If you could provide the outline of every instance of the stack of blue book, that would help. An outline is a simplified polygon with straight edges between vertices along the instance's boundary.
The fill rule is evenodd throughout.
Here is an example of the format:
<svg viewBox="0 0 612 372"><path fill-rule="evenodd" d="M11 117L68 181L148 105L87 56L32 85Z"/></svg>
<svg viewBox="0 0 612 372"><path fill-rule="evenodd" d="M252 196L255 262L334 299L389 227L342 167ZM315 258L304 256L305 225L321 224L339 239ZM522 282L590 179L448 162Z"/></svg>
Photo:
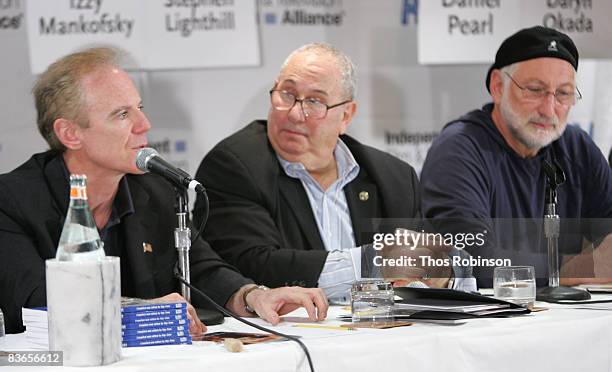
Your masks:
<svg viewBox="0 0 612 372"><path fill-rule="evenodd" d="M128 299L122 301L122 347L136 347L162 345L191 344L192 339L189 333L189 321L187 315L186 303L159 303L136 299Z"/></svg>

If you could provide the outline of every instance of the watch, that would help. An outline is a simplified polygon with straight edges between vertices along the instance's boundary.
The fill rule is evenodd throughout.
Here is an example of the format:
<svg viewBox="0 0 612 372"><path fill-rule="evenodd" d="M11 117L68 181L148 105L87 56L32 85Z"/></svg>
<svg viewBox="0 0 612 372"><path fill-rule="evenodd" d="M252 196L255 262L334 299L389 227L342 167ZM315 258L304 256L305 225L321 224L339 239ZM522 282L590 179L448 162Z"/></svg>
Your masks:
<svg viewBox="0 0 612 372"><path fill-rule="evenodd" d="M451 269L451 275L448 282L447 287L449 289L454 289L454 285L456 277L453 269Z"/></svg>
<svg viewBox="0 0 612 372"><path fill-rule="evenodd" d="M255 310L251 308L247 302L247 295L253 291L259 289L265 291L269 290L271 289L266 286L262 285L254 285L249 288L243 293L243 301L245 305L245 311L250 312L248 313L256 314Z"/></svg>

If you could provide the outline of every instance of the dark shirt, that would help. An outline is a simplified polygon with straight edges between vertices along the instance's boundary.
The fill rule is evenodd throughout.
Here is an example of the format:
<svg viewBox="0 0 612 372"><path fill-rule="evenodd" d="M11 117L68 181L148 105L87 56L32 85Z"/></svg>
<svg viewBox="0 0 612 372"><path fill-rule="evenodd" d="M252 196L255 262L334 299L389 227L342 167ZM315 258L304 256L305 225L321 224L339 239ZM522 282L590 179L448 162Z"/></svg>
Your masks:
<svg viewBox="0 0 612 372"><path fill-rule="evenodd" d="M507 145L491 118L492 104L488 104L446 125L440 135L434 142L428 153L421 176L423 211L426 217L454 217L529 218L544 216L544 194L546 179L542 169L542 160L553 161L553 155L565 173L566 181L558 190L557 213L563 218L612 218L612 173L602 154L587 133L574 126L568 126L560 139L542 149L532 158L523 158Z"/></svg>
<svg viewBox="0 0 612 372"><path fill-rule="evenodd" d="M113 202L113 206L111 214L105 226L99 230L100 237L104 243L104 249L107 256L125 257L127 253L125 247L125 232L121 223L124 218L134 213L134 208L129 187L127 181L124 176L120 181L117 193ZM125 260L121 266L121 289L122 296L130 297L135 296L133 289L130 272L131 272L129 261Z"/></svg>
<svg viewBox="0 0 612 372"><path fill-rule="evenodd" d="M422 209L426 219L455 219L453 224L447 223L450 232L456 233L457 226L473 225L478 227L478 231L510 232L509 238L491 237L491 245L501 246L507 250L502 254L485 250L471 251L471 255L481 255L485 258L510 257L513 264L530 264L536 266L536 276L547 278L546 247L542 245L541 232L541 223L545 208L546 177L543 171L543 161L556 162L565 173L566 182L558 188L557 213L562 219L603 219L612 217L612 172L603 155L588 135L578 127L568 126L561 137L550 145L542 148L534 158L523 158L509 147L496 127L491 116L493 104L487 104L482 109L473 111L446 125L429 150L421 175ZM531 252L526 252L522 242L531 237L539 246L530 247ZM457 223L457 219L465 219L465 224ZM480 280L479 285L491 285ZM573 245L574 254L579 245Z"/></svg>
<svg viewBox="0 0 612 372"><path fill-rule="evenodd" d="M54 258L69 203L69 186L67 175L60 162L61 155L53 151L33 155L33 156L10 173L0 175L0 307L4 313L7 333L22 332L21 308L46 306L45 260ZM123 213L127 208L120 208L123 192L118 192L115 216L121 221L104 233L107 249L111 249L113 254L121 251L122 281L130 280L134 298L154 298L178 291L179 284L173 273L177 258L173 232L175 228L173 188L171 184L160 177L152 174L128 175L124 177L129 187L134 213ZM218 257L203 239L198 239L191 245L190 256L191 283L204 290L217 304L226 304L230 297L241 287L252 282L241 275L232 267ZM193 295L193 304L199 307L211 308L201 296ZM113 239L113 229L117 234ZM122 241L113 245L112 241Z"/></svg>
<svg viewBox="0 0 612 372"><path fill-rule="evenodd" d="M121 223L123 218L134 213L134 207L131 195L127 181L124 176L119 183L117 192L114 199L111 214L107 222L104 227L98 230L100 237L104 244L104 251L107 256L125 257L126 252L125 247L125 235ZM134 296L133 285L130 273L130 265L128 260L124 260L121 265L121 295L129 297ZM63 172L68 181L70 173L62 157L60 157Z"/></svg>

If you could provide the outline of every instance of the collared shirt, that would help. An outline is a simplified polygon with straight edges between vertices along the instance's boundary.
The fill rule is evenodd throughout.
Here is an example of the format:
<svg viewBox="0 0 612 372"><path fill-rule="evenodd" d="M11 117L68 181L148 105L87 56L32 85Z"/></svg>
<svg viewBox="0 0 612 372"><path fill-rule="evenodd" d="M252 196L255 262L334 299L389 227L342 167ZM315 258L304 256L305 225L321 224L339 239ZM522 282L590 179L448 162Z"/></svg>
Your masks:
<svg viewBox="0 0 612 372"><path fill-rule="evenodd" d="M361 273L362 247L355 247L355 242L350 213L345 194L343 190L346 185L356 178L360 170L359 166L347 146L339 138L334 152L337 168L338 178L327 190L323 190L301 163L292 163L276 155L287 176L300 180L307 194L323 244L329 253L318 281L318 286L323 289L331 303L342 304L350 304L350 290L353 282L362 278ZM463 269L459 267L453 267L455 279L451 288L466 291L476 291L475 279Z"/></svg>
<svg viewBox="0 0 612 372"><path fill-rule="evenodd" d="M104 244L104 252L108 256L126 257L125 238L125 232L121 225L122 220L135 212L132 198L126 177L124 176L119 183L117 192L114 199L111 214L105 226L98 230L100 237ZM121 280L122 288L121 290L122 296L133 296L133 285L130 273L129 260L121 259ZM62 157L61 162L65 177L69 179L70 173Z"/></svg>
<svg viewBox="0 0 612 372"><path fill-rule="evenodd" d="M350 213L343 188L357 177L360 169L349 149L342 141L338 140L334 153L337 167L338 179L331 184L327 190L323 190L319 184L310 174L303 164L289 162L277 156L286 174L290 177L300 180L306 192L315 217L320 236L327 251L355 247L355 242Z"/></svg>
<svg viewBox="0 0 612 372"><path fill-rule="evenodd" d="M355 241L350 212L344 191L344 187L359 175L360 168L347 146L339 139L334 150L338 179L324 191L319 184L310 174L302 163L292 163L276 155L287 176L300 180L308 197L324 247L329 253L318 282L319 287L323 289L330 301L340 303L348 303L350 299L350 288L353 282L359 277L360 257L359 249L355 247Z"/></svg>
<svg viewBox="0 0 612 372"><path fill-rule="evenodd" d="M124 176L119 183L117 192L113 201L113 205L111 214L107 222L103 228L98 230L104 245L105 253L109 256L126 257L127 254L125 244L126 233L121 223L124 218L134 213L134 208L132 199L127 180ZM133 296L133 285L129 263L128 259L122 259L121 266L121 274L122 296Z"/></svg>

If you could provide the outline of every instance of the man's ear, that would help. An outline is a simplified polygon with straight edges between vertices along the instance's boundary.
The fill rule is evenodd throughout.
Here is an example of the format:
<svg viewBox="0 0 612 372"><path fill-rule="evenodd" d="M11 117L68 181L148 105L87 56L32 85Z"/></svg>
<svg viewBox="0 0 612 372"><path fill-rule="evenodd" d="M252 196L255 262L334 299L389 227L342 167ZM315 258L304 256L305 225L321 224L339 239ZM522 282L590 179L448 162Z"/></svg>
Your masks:
<svg viewBox="0 0 612 372"><path fill-rule="evenodd" d="M80 149L82 145L81 138L81 127L74 121L62 118L54 120L53 126L55 134L59 140L67 149L76 150Z"/></svg>
<svg viewBox="0 0 612 372"><path fill-rule="evenodd" d="M492 98L495 105L497 106L500 104L503 93L504 87L504 83L502 74L501 70L497 69L492 71L489 87Z"/></svg>
<svg viewBox="0 0 612 372"><path fill-rule="evenodd" d="M357 110L357 103L354 101L352 101L348 103L347 102L346 106L343 111L343 116L342 118L340 134L345 134Z"/></svg>

